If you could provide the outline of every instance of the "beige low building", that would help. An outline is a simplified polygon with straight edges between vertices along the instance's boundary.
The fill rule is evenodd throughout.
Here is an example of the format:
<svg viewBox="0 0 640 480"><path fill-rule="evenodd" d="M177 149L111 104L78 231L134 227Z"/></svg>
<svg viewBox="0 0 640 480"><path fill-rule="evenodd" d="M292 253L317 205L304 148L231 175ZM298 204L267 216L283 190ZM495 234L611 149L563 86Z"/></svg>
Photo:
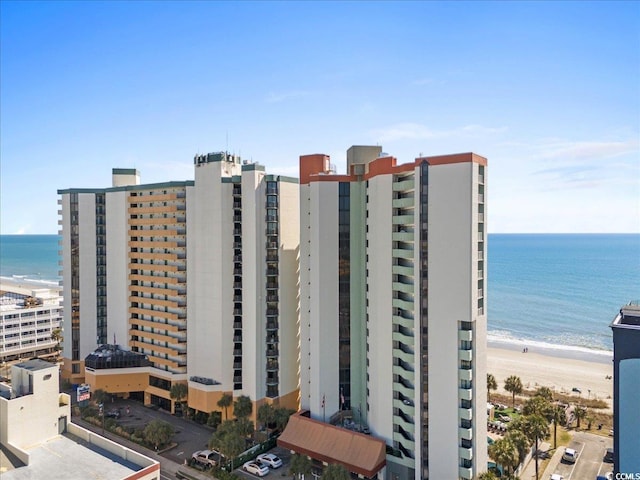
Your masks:
<svg viewBox="0 0 640 480"><path fill-rule="evenodd" d="M4 480L35 478L82 480L89 478L104 478L128 480L160 480L160 466L158 462L71 423L70 396L59 392L59 367L38 358L14 365L11 372L12 384L0 384L0 444L9 453L0 464L0 477Z"/></svg>

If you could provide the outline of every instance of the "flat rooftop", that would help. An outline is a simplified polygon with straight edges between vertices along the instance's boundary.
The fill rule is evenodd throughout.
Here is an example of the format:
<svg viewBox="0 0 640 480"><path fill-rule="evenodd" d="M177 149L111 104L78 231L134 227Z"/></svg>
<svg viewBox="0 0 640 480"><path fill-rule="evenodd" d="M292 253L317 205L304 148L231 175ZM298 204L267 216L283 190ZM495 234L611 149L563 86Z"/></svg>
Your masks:
<svg viewBox="0 0 640 480"><path fill-rule="evenodd" d="M29 449L25 449L30 455L30 463L27 467L11 462L11 465L3 464L0 473L1 480L31 480L36 479L59 480L85 480L89 479L102 480L115 480L124 478L144 468L70 434L63 434Z"/></svg>
<svg viewBox="0 0 640 480"><path fill-rule="evenodd" d="M614 319L611 325L613 327L623 327L640 328L640 302L631 302L621 308L618 315Z"/></svg>
<svg viewBox="0 0 640 480"><path fill-rule="evenodd" d="M38 359L33 359L15 364L15 366L27 370L32 371L36 371L51 368L57 367L56 363L51 363L44 360Z"/></svg>

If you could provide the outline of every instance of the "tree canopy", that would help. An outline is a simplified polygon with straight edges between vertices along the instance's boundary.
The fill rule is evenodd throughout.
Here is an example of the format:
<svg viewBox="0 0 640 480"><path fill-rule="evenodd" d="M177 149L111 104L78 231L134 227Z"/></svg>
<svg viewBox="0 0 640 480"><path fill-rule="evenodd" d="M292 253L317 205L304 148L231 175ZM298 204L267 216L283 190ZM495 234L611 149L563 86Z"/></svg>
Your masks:
<svg viewBox="0 0 640 480"><path fill-rule="evenodd" d="M176 383L171 386L170 393L170 398L174 400L182 406L183 401L187 396L188 392L188 388L186 384L182 383Z"/></svg>
<svg viewBox="0 0 640 480"><path fill-rule="evenodd" d="M493 374L487 373L487 397L489 402L490 402L490 398L491 390L497 390L498 386L497 382Z"/></svg>
<svg viewBox="0 0 640 480"><path fill-rule="evenodd" d="M343 465L339 464L330 464L323 469L322 478L324 480L350 480L351 476L349 472Z"/></svg>
<svg viewBox="0 0 640 480"><path fill-rule="evenodd" d="M234 414L236 418L245 418L250 416L252 412L253 405L249 396L241 395L234 403Z"/></svg>
<svg viewBox="0 0 640 480"><path fill-rule="evenodd" d="M143 437L146 442L154 446L156 450L170 441L174 433L174 430L171 424L160 420L153 420L147 424L143 432Z"/></svg>
<svg viewBox="0 0 640 480"><path fill-rule="evenodd" d="M518 376L512 375L505 380L504 389L512 394L512 407L515 407L515 395L522 393L523 388L521 380Z"/></svg>
<svg viewBox="0 0 640 480"><path fill-rule="evenodd" d="M224 409L225 413L225 420L229 419L228 418L228 414L227 410L229 406L231 406L233 402L233 398L230 394L226 393L224 393L218 401L217 404L219 407Z"/></svg>
<svg viewBox="0 0 640 480"><path fill-rule="evenodd" d="M230 420L225 420L217 429L210 439L208 444L210 448L217 450L228 459L232 459L236 457L244 451L246 445L244 433L238 425L238 422Z"/></svg>
<svg viewBox="0 0 640 480"><path fill-rule="evenodd" d="M311 460L305 455L301 455L296 453L291 457L289 473L299 478L303 475L309 475L312 471L311 465Z"/></svg>

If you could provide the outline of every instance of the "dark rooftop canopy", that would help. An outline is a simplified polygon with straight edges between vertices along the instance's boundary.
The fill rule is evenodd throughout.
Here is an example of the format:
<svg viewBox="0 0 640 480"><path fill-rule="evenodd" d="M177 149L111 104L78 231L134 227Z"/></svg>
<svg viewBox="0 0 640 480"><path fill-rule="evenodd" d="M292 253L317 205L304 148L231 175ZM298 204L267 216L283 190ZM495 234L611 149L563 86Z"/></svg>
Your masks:
<svg viewBox="0 0 640 480"><path fill-rule="evenodd" d="M121 349L119 345L113 345L103 344L85 358L85 366L88 368L97 369L120 368L126 368L148 366L152 365L146 355Z"/></svg>

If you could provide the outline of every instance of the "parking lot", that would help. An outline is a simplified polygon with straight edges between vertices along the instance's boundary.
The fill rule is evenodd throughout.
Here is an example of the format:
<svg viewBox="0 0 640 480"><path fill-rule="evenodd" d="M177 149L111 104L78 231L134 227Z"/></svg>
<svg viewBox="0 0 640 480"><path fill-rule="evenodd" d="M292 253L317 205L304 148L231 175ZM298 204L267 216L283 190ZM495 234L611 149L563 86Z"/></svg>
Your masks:
<svg viewBox="0 0 640 480"><path fill-rule="evenodd" d="M571 480L594 479L599 475L604 476L613 469L613 463L607 463L603 461L607 448L612 447L612 439L593 434L582 432L577 432L567 447L578 451L577 461L573 464L560 460L556 467L550 470L550 473L560 474L564 480ZM566 447L559 447L558 455L561 456Z"/></svg>
<svg viewBox="0 0 640 480"><path fill-rule="evenodd" d="M270 469L268 474L261 478L272 479L283 476L288 476L289 467L291 455L290 451L279 447L278 446L268 452L276 455L282 460L283 464L282 466L276 469ZM255 480L258 477L250 473L246 472L240 467L233 472L242 478Z"/></svg>

